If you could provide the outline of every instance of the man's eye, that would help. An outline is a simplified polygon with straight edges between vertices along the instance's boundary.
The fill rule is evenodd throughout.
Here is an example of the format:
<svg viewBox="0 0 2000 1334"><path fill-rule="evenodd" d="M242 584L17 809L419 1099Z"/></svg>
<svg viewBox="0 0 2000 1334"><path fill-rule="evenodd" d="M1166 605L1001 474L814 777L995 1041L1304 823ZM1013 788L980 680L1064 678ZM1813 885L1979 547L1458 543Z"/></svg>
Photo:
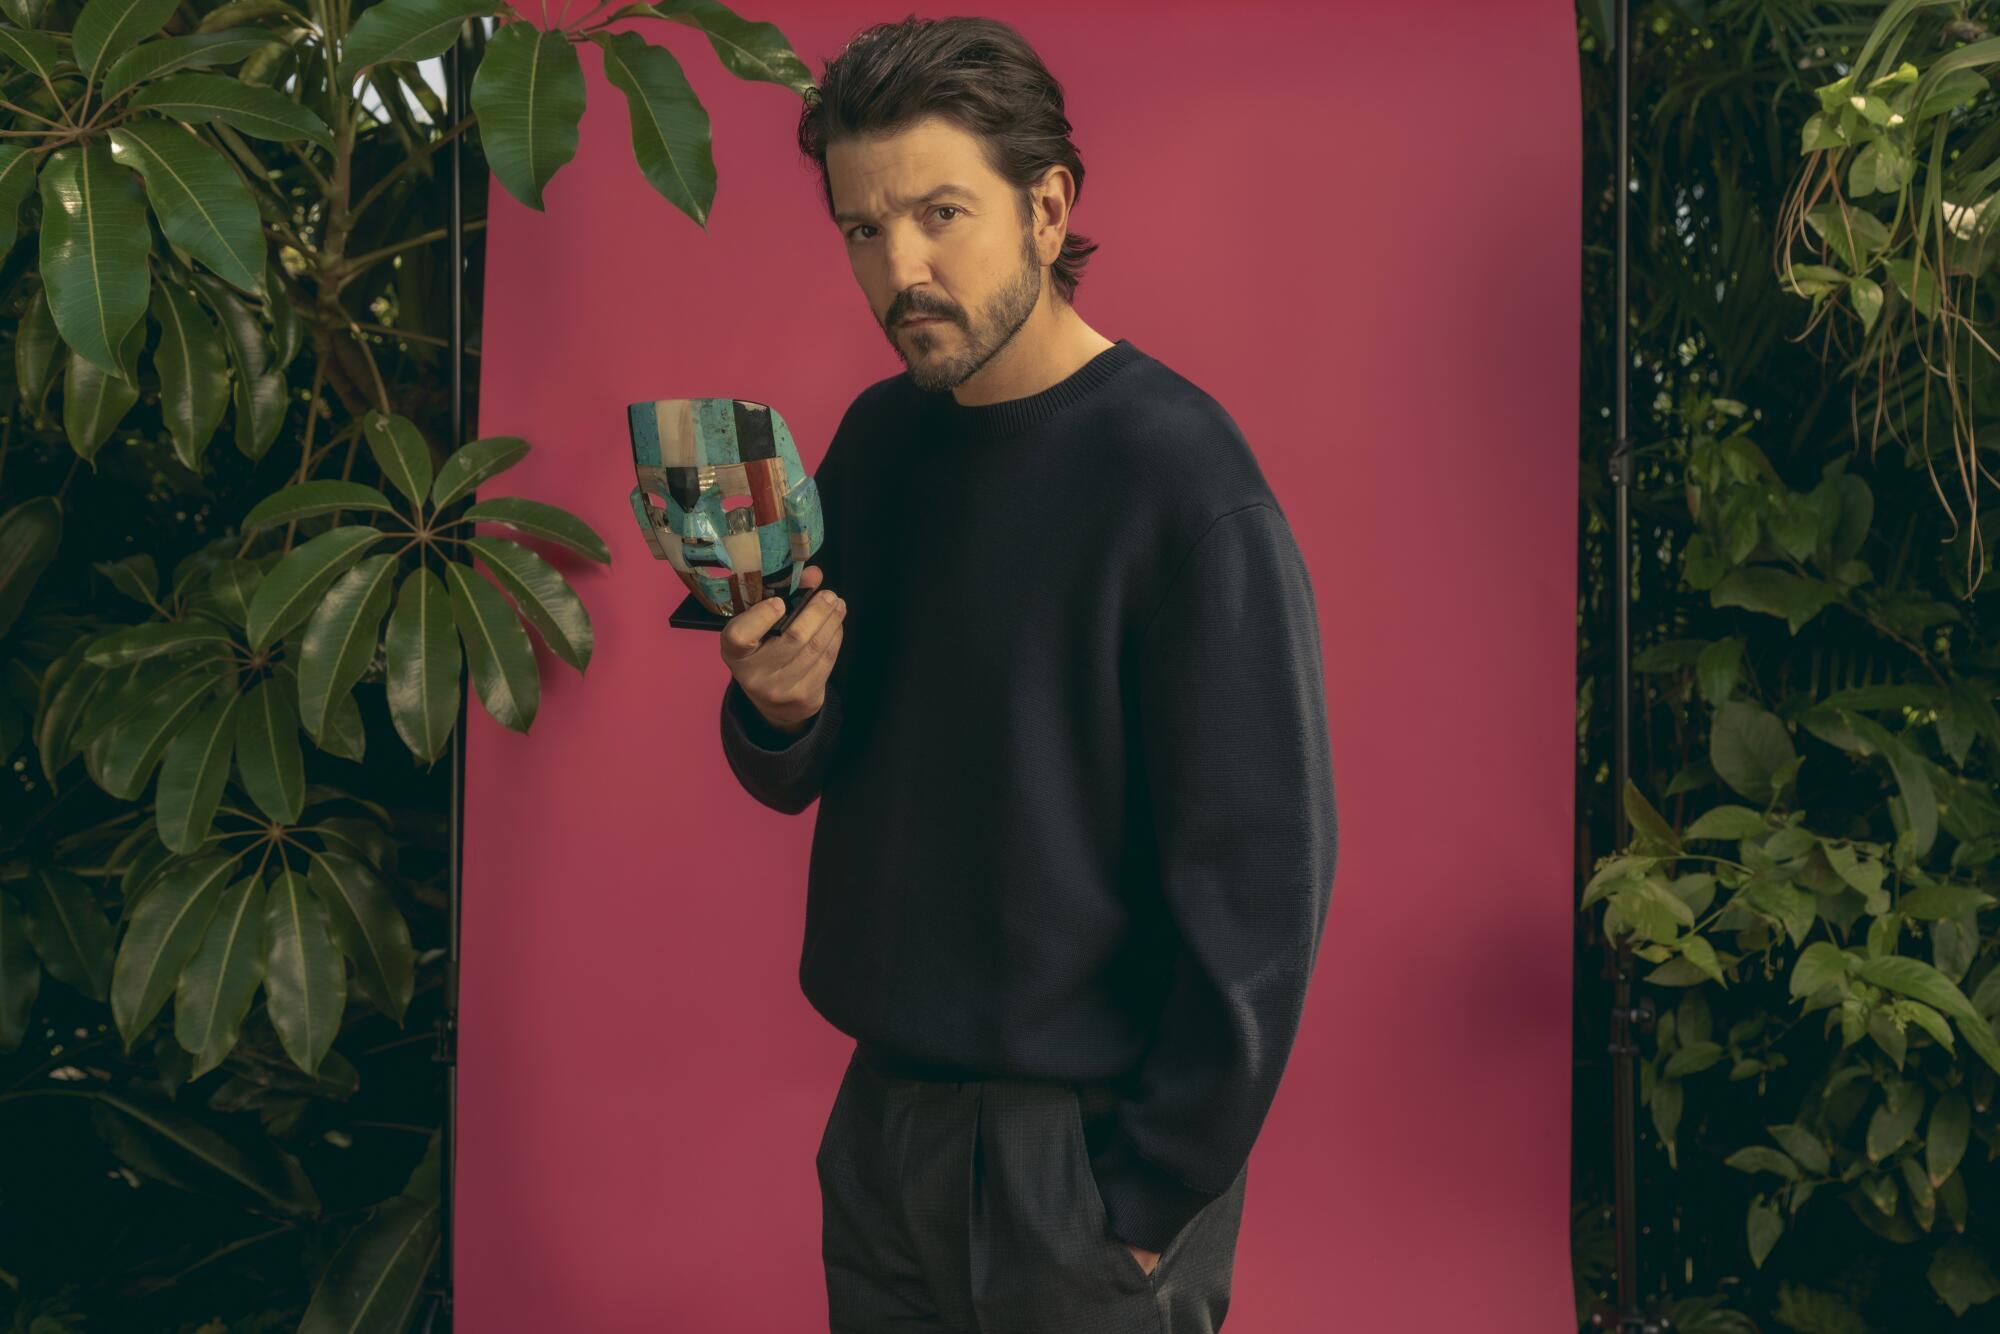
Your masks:
<svg viewBox="0 0 2000 1334"><path fill-rule="evenodd" d="M868 224L860 224L849 230L847 234L850 240L862 239L858 234L864 230L873 230ZM955 214L965 211L956 206L945 205L938 208L937 212L949 211Z"/></svg>

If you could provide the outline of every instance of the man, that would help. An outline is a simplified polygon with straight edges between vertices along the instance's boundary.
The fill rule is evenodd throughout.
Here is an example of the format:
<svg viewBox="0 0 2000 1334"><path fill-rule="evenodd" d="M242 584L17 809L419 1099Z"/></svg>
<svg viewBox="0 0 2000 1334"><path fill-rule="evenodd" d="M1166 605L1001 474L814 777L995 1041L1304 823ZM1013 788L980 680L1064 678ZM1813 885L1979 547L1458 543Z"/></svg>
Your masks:
<svg viewBox="0 0 2000 1334"><path fill-rule="evenodd" d="M906 372L865 389L845 415L816 474L827 536L803 583L822 589L783 633L763 641L786 605L776 596L735 616L722 632L724 753L746 792L788 814L818 800L799 981L820 1014L857 1041L818 1152L830 1321L835 1331L1214 1331L1226 1315L1249 1156L1292 1046L1329 901L1337 832L1317 625L1310 579L1280 508L1234 422L1210 397L1126 340L1107 340L1070 303L1088 245L1067 227L1083 179L1056 84L1012 28L982 19L913 20L868 30L830 64L800 126L858 284Z"/></svg>

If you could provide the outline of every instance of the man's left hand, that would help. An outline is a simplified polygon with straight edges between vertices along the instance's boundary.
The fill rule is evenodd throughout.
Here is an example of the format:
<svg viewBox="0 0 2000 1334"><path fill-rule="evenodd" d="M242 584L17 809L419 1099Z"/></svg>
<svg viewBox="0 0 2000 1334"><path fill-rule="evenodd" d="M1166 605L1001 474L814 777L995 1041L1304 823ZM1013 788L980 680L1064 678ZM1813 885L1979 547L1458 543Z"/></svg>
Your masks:
<svg viewBox="0 0 2000 1334"><path fill-rule="evenodd" d="M1130 1243L1121 1243L1126 1246L1145 1273L1150 1276L1157 1264L1161 1253L1144 1249Z"/></svg>

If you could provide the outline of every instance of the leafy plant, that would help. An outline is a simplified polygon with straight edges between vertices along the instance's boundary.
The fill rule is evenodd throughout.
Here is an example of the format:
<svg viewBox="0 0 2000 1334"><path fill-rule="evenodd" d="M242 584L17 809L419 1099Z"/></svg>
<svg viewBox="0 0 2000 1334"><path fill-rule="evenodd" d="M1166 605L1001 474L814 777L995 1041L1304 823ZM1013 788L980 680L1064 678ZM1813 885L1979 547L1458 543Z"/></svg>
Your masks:
<svg viewBox="0 0 2000 1334"><path fill-rule="evenodd" d="M1977 437L1981 413L1972 376L1977 353L2000 359L1979 328L1976 291L2000 248L1991 245L1995 179L2000 177L2000 124L1994 120L1989 74L2000 70L2000 39L1957 10L1941 19L1944 0L1892 0L1842 75L1816 88L1819 107L1802 126L1799 150L1808 160L1785 203L1785 281L1812 304L1816 323L1844 303L1863 333L1855 392L1873 386L1871 445L1884 429L1894 436L1914 413L1925 433L1909 447L1919 453L1943 501L1929 437L1931 389L1942 390L1956 473L1970 514L1960 562L1963 583L1975 587L1988 564L1978 512L1978 479L1994 480ZM1927 52L1955 40L1965 41L1920 66L1899 56L1908 47ZM1799 243L1811 247L1815 262L1793 263L1790 255Z"/></svg>
<svg viewBox="0 0 2000 1334"><path fill-rule="evenodd" d="M1809 491L1791 489L1751 439L1742 404L1696 397L1678 461L1690 523L1680 543L1682 579L1717 633L1659 640L1634 659L1692 745L1663 793L1680 809L1701 798L1700 814L1670 818L1627 785L1631 842L1594 868L1580 903L1653 967L1641 981L1682 993L1658 1022L1641 1070L1640 1097L1670 1164L1709 1176L1682 1158L1690 1104L1706 1100L1704 1148L1742 1176L1744 1256L1763 1267L1812 1201L1838 1200L1870 1234L1926 1253L1924 1272L1936 1297L1958 1314L1999 1294L1973 1205L1994 1196L2000 1125L1993 1103L2000 1058L2000 935L1994 931L2000 822L1992 775L2000 740L1994 648L1966 642L1966 615L1911 588L1904 567L1878 581L1867 557L1879 547L1873 491L1836 457Z"/></svg>
<svg viewBox="0 0 2000 1334"><path fill-rule="evenodd" d="M1600 438L1617 376L1635 372L1633 784L1612 791L1609 492L1595 449L1585 473L1580 715L1583 924L1597 939L1624 938L1642 964L1638 993L1661 1012L1640 1040L1642 1296L1685 1321L1824 1334L1984 1330L1999 1307L1991 1201L1999 1198L2000 802L1995 802L2000 658L1987 591L1992 517L1976 506L1994 401L1977 369L1993 281L1978 204L1998 146L1989 39L1976 7L1914 3L1814 5L1668 1L1634 8L1633 368L1612 364L1609 327L1586 339L1586 438ZM1597 180L1611 179L1607 26L1587 4L1580 15ZM1610 311L1609 235L1625 199L1592 198L1585 310ZM1608 1150L1583 1109L1578 1163L1585 1196L1608 1202ZM1966 514L1938 482L1943 438L1955 438ZM1631 826L1623 845L1605 848L1615 802ZM1593 979L1580 996L1592 1024L1606 991ZM1600 1065L1582 1087L1610 1089Z"/></svg>
<svg viewBox="0 0 2000 1334"><path fill-rule="evenodd" d="M409 1061L438 1019L449 852L439 771L463 706L461 675L501 726L528 731L539 709L541 646L581 674L595 642L573 572L611 560L603 538L570 511L523 497L477 495L532 448L514 435L455 442L446 392L452 291L436 150L463 135L505 190L535 208L576 145L585 89L577 47L594 46L630 110L637 167L660 195L705 228L716 189L709 120L673 55L618 21L694 28L731 74L809 94L812 80L779 32L710 0L624 5L537 26L494 0L384 0L360 8L318 0L0 0L0 339L0 463L16 502L0 514L0 734L14 774L0 820L0 1115L8 1139L65 1147L12 1165L0 1227L0 1272L19 1327L188 1327L404 1329L422 1302L441 1227L433 1063ZM473 114L455 123L418 68L465 36ZM127 1240L98 1254L86 1241L117 1229Z"/></svg>

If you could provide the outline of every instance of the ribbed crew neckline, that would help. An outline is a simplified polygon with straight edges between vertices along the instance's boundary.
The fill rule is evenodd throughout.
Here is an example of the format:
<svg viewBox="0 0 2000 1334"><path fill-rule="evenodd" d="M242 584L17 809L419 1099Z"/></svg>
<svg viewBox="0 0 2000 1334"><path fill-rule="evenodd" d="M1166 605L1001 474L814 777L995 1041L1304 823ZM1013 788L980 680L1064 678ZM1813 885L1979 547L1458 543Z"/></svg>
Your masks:
<svg viewBox="0 0 2000 1334"><path fill-rule="evenodd" d="M1144 356L1128 339L1121 338L1062 380L1037 393L989 404L962 406L949 391L937 395L939 420L945 430L964 438L983 441L1009 437L1045 422L1062 410L1081 401L1123 369Z"/></svg>

